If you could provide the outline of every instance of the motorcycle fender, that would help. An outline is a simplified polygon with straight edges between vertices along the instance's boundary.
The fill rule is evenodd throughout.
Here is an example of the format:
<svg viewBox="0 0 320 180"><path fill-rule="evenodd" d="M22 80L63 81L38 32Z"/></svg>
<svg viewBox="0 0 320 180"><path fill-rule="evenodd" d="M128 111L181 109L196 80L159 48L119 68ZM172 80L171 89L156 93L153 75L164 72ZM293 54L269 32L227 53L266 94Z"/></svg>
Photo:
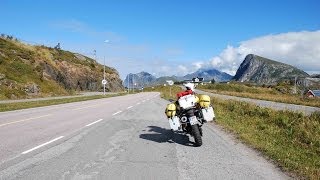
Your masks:
<svg viewBox="0 0 320 180"><path fill-rule="evenodd" d="M191 125L194 125L199 123L199 122L196 116L191 116L193 117L189 117L189 121Z"/></svg>

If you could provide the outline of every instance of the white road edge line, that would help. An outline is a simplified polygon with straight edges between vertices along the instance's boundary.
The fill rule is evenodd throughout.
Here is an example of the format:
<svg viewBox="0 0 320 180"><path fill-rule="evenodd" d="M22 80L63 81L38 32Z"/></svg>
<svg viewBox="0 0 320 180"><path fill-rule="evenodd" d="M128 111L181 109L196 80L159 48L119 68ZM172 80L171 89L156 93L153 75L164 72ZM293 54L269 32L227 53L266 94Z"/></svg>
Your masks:
<svg viewBox="0 0 320 180"><path fill-rule="evenodd" d="M64 138L64 136L60 136L60 137L54 139L40 145L26 151L22 152L22 154L26 154L37 149L49 144L62 138Z"/></svg>
<svg viewBox="0 0 320 180"><path fill-rule="evenodd" d="M133 107L134 106L131 106L127 107L127 109L129 109Z"/></svg>
<svg viewBox="0 0 320 180"><path fill-rule="evenodd" d="M86 125L86 127L88 127L99 122L103 120L104 119L100 119L96 121Z"/></svg>
<svg viewBox="0 0 320 180"><path fill-rule="evenodd" d="M122 112L123 111L119 111L113 114L111 115L113 116L118 114Z"/></svg>

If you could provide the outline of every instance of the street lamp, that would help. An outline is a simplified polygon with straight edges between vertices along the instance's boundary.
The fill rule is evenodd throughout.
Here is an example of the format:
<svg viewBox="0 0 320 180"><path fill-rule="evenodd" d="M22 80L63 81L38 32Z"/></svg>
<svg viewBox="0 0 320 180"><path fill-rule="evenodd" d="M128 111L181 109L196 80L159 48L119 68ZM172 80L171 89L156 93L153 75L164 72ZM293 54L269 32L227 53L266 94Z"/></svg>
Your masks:
<svg viewBox="0 0 320 180"><path fill-rule="evenodd" d="M105 77L105 55L104 58L104 69L103 78L102 82L104 90L103 95L105 95L105 93L107 81ZM109 43L109 40L105 40L104 43Z"/></svg>
<svg viewBox="0 0 320 180"><path fill-rule="evenodd" d="M130 75L132 80L132 92L133 90L133 78L134 78L133 74L131 75L130 72L129 72L127 76L127 81L128 95L130 92ZM127 61L122 61L126 63L126 65L128 65L133 63L135 63L131 60Z"/></svg>
<svg viewBox="0 0 320 180"><path fill-rule="evenodd" d="M127 78L127 85L128 95L130 92L130 73L129 73L126 78Z"/></svg>

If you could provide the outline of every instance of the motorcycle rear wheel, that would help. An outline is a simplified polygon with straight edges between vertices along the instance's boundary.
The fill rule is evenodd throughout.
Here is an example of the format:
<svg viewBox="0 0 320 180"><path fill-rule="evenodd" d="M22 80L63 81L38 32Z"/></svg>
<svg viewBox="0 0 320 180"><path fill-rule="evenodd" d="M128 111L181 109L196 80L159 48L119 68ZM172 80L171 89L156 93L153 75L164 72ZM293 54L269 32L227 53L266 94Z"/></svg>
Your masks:
<svg viewBox="0 0 320 180"><path fill-rule="evenodd" d="M201 134L199 128L199 126L197 125L192 125L192 132L194 137L195 143L195 145L199 147L200 146L202 145L202 139Z"/></svg>

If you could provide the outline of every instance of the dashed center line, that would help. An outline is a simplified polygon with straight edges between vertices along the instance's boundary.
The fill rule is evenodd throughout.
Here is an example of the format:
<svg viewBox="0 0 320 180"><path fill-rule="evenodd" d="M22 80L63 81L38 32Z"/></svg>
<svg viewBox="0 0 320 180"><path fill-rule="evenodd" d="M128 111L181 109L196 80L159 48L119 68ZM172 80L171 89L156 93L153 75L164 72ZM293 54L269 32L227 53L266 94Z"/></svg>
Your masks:
<svg viewBox="0 0 320 180"><path fill-rule="evenodd" d="M86 125L86 127L88 127L99 122L103 120L104 119L100 119L96 121Z"/></svg>
<svg viewBox="0 0 320 180"><path fill-rule="evenodd" d="M59 137L54 139L40 145L26 151L22 152L22 154L26 154L37 149L49 144L54 142L55 141L56 141L64 137L65 136L61 136Z"/></svg>
<svg viewBox="0 0 320 180"><path fill-rule="evenodd" d="M141 103L139 102L136 104L139 105Z"/></svg>
<svg viewBox="0 0 320 180"><path fill-rule="evenodd" d="M113 114L111 115L113 116L118 114L122 112L123 111L119 111Z"/></svg>
<svg viewBox="0 0 320 180"><path fill-rule="evenodd" d="M93 107L101 105L102 104L98 104L94 105L82 107L76 108L71 110L79 110Z"/></svg>
<svg viewBox="0 0 320 180"><path fill-rule="evenodd" d="M48 114L46 115L45 115L37 117L30 118L16 121L11 122L2 124L0 124L0 127L8 125L17 123L22 122L23 122L27 121L41 118L50 116L53 114Z"/></svg>
<svg viewBox="0 0 320 180"><path fill-rule="evenodd" d="M134 106L131 106L127 107L127 109L129 109L133 107Z"/></svg>
<svg viewBox="0 0 320 180"><path fill-rule="evenodd" d="M145 100L144 100L141 102L145 102Z"/></svg>

